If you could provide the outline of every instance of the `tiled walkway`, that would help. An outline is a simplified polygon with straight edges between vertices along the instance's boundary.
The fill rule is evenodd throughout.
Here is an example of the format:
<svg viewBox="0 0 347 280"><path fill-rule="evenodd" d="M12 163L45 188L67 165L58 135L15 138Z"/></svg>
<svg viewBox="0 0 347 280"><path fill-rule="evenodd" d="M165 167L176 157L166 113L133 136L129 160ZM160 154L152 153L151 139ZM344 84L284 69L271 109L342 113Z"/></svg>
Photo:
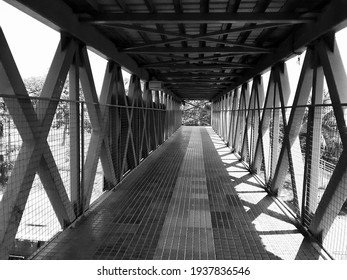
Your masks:
<svg viewBox="0 0 347 280"><path fill-rule="evenodd" d="M36 255L34 259L218 259L317 259L322 258L316 247L300 233L274 200L263 190L255 178L249 174L244 167L210 128L198 127L182 127L173 136L154 152L114 190L108 193L101 202L93 207L82 221L72 228L67 229Z"/></svg>

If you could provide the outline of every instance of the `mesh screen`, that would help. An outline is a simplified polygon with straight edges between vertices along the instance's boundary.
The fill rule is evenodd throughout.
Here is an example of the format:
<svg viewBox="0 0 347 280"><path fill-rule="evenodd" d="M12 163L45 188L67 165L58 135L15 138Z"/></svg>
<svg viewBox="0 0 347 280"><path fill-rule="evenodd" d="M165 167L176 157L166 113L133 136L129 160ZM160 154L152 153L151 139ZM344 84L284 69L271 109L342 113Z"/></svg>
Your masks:
<svg viewBox="0 0 347 280"><path fill-rule="evenodd" d="M22 140L20 135L15 125L7 107L3 99L0 96L0 200L2 199L3 193L8 184L8 180L10 176L17 158L20 148L22 145Z"/></svg>
<svg viewBox="0 0 347 280"><path fill-rule="evenodd" d="M83 184L84 168L93 132L93 128L86 102L75 102L67 100L53 100L34 97L24 100L6 96L0 98L0 224L3 229L3 240L1 250L8 251L11 259L20 259L28 257L68 225L63 217L59 217L62 205L66 207L65 211L80 215L84 212L78 206L84 194ZM136 106L126 106L125 102L116 106L108 106L100 109L109 119L106 131L111 158L112 167L117 183L144 158L180 126L180 107L174 103L170 112L166 114L164 105L147 104L149 108L145 108L141 100ZM101 161L99 156L96 165L96 172L92 188L90 203L94 202L107 190L112 189L116 185L107 179L103 164L109 164ZM27 110L24 114L19 110L8 110L9 103L13 109L17 106L33 106L33 110ZM73 154L77 155L77 172L73 175L72 158ZM31 139L30 126L36 126ZM71 120L72 111L77 112ZM167 118L171 113L171 121ZM72 180L75 175L78 179ZM26 119L31 119L27 124Z"/></svg>
<svg viewBox="0 0 347 280"><path fill-rule="evenodd" d="M335 116L339 109L334 109L326 92L322 105L307 105L296 108L296 115L293 120L296 124L294 128L297 132L297 137L291 138L292 144L289 152L285 151L285 159L287 163L287 168L284 174L284 180L282 185L278 187L278 197L282 200L305 227L309 228L312 220L317 213L318 206L324 213L321 224L323 232L322 246L336 259L347 259L347 188L346 161L343 154L343 146L338 127L338 122ZM284 142L286 132L285 127L293 108L289 107L283 109L274 107L265 111L268 118L268 125L261 138L262 152L262 159L259 170L254 170L265 182L267 186L271 186ZM240 128L234 131L240 142L235 152L241 154L245 162L251 167L254 159L259 124L256 115L258 110L235 110ZM222 124L221 109L214 104L212 125L215 131L224 132L220 127ZM343 105L344 118L347 119L346 109ZM246 115L248 120L246 124Z"/></svg>
<svg viewBox="0 0 347 280"><path fill-rule="evenodd" d="M328 105L311 109L314 119L315 126L311 126L310 139L310 145L312 148L312 152L308 154L308 172L309 176L307 182L306 210L304 213L304 224L309 225L321 200L329 198L324 196L326 191L330 193L331 189L336 188L336 193L333 197L330 202L329 208L335 209L337 216L326 217L323 226L327 228L325 237L323 239L323 246L337 259L347 259L347 205L346 176L342 174L344 170L337 167L339 161L345 161L341 158L343 147L333 107ZM342 176L339 183L335 182L333 176ZM345 113L345 120L347 116Z"/></svg>

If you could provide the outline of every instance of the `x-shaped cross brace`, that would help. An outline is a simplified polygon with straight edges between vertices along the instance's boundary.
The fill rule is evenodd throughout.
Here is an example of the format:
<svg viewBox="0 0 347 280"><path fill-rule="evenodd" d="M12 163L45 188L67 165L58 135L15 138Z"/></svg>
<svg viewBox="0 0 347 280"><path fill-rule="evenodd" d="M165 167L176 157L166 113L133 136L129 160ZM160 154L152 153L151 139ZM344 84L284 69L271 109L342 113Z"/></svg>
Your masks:
<svg viewBox="0 0 347 280"><path fill-rule="evenodd" d="M75 216L49 145L47 139L65 80L76 49L76 45L73 40L61 40L54 58L41 94L43 98L39 100L35 111L2 32L0 32L0 93L10 96L4 99L11 116L22 139L23 143L18 155L16 162L1 202L0 223L0 234L1 258L7 255L10 247L15 237L33 182L37 171L59 221L63 229L74 220Z"/></svg>
<svg viewBox="0 0 347 280"><path fill-rule="evenodd" d="M95 88L91 69L86 48L84 46L79 52L81 61L80 78L83 91L86 100L86 104L90 118L92 129L92 133L88 150L85 162L84 173L85 173L83 185L84 187L84 196L83 207L85 211L88 208L92 194L97 167L99 157L101 160L105 178L110 185L115 186L117 181L112 161L107 132L107 128L109 120L109 109L106 104L110 104L113 88L114 90L115 77L116 73L115 68L112 62L109 61L105 74L102 90L100 97L100 104L99 102Z"/></svg>

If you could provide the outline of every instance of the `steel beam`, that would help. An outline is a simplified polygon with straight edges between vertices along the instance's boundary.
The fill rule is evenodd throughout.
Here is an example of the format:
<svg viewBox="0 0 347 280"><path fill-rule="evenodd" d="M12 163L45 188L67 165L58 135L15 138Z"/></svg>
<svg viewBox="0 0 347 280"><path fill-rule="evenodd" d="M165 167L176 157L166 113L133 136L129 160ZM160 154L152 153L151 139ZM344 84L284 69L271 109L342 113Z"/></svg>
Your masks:
<svg viewBox="0 0 347 280"><path fill-rule="evenodd" d="M196 66L198 69L203 68L211 68L219 70L226 68L238 68L236 69L243 68L250 68L254 66L251 64L239 63L235 62L219 61L213 61L213 63L197 64L181 64L176 63L179 61L161 61L163 62L159 62L150 64L141 65L141 67L145 68L156 69L167 69L171 70L172 69L191 68L195 69ZM180 62L184 62L186 61L182 61Z"/></svg>
<svg viewBox="0 0 347 280"><path fill-rule="evenodd" d="M138 24L154 23L167 24L190 23L200 24L215 23L219 24L230 23L291 23L289 24L306 23L315 20L315 15L305 15L290 13L271 12L263 13L244 12L242 13L184 13L180 14L172 13L134 13L130 14L110 13L99 13L92 17L81 15L79 20L97 24L129 23Z"/></svg>
<svg viewBox="0 0 347 280"><path fill-rule="evenodd" d="M268 70L272 66L278 62L287 60L291 56L299 52L303 51L306 46L316 39L326 34L334 31L336 32L347 26L347 13L345 12L347 9L347 1L341 0L335 0L330 2L330 4L314 22L309 23L305 26L290 34L277 48L277 50L270 54L265 55L258 61L257 66L244 73L242 77L238 79L234 87L230 88L221 94L224 94L236 87L241 85L250 80L256 75L261 74ZM217 99L218 95L214 98Z"/></svg>
<svg viewBox="0 0 347 280"><path fill-rule="evenodd" d="M208 72L200 73L193 73L185 74L180 72L176 72L170 73L171 72L168 73L158 74L157 77L159 80L168 79L172 79L191 78L232 78L241 76L239 74L231 73L217 73L213 72L209 73Z"/></svg>
<svg viewBox="0 0 347 280"><path fill-rule="evenodd" d="M346 185L347 177L347 164L346 160L347 154L347 133L346 108L341 105L346 103L347 99L345 92L347 85L347 75L345 70L343 64L339 49L335 40L333 42L329 42L329 45L322 41L318 43L319 57L323 68L332 102L337 125L343 147L343 150L336 166L318 206L309 228L312 233L319 239L324 240L328 233L347 198L347 189Z"/></svg>
<svg viewBox="0 0 347 280"><path fill-rule="evenodd" d="M0 254L0 259L6 259L15 238L33 182L36 172L39 174L41 181L62 228L66 228L75 218L72 208L61 177L47 140L54 115L58 105L56 100L60 98L61 92L76 49L76 44L74 40L61 41L56 52L42 90L41 96L49 100L43 99L38 101L35 110L30 100L4 36L0 28L0 88L1 92L18 98L3 98L6 104L21 137L23 142L18 154L16 163L9 179L7 187L0 202L0 209L6 209L6 211L0 211Z"/></svg>
<svg viewBox="0 0 347 280"><path fill-rule="evenodd" d="M132 50L125 50L124 53L144 54L163 53L167 54L168 53L187 53L192 54L207 53L211 53L215 54L218 53L241 54L259 54L268 53L268 50L257 50L241 47L154 47L147 47L143 48L140 48Z"/></svg>
<svg viewBox="0 0 347 280"><path fill-rule="evenodd" d="M204 39L209 37L220 36L228 34L245 32L249 31L270 29L284 26L293 25L289 23L281 23L259 24L255 24L247 25L240 27L235 27L228 29L211 32L205 34L189 35L182 32L176 33L178 32L173 32L160 30L152 28L145 27L137 25L126 24L122 24L116 23L118 24L103 24L111 28L115 28L115 29L119 28L138 31L141 32L151 33L159 35L172 36L178 38L169 39L163 42L168 43L180 42L189 39L195 40L198 39L204 40ZM143 47L147 45L143 45ZM135 46L138 47L140 46Z"/></svg>

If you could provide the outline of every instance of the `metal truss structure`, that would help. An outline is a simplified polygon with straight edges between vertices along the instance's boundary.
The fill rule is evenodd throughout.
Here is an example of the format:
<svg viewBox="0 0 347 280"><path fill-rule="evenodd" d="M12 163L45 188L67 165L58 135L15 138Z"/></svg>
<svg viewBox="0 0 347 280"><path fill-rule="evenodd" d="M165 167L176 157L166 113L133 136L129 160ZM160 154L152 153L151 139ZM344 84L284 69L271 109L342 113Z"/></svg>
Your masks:
<svg viewBox="0 0 347 280"><path fill-rule="evenodd" d="M93 189L96 183L97 166L100 158L104 180L104 189L111 189L122 179L127 172L133 169L176 130L180 125L180 103L173 97L162 92L149 90L147 81L142 92L139 78L135 75L131 76L129 90L126 94L120 66L109 60L105 73L101 95L98 97L96 92L86 47L72 38L63 36L59 44L40 96L33 105L32 98L28 94L15 64L3 33L0 33L1 52L0 87L2 103L6 108L15 128L21 139L22 143L17 155L0 203L0 221L1 257L6 259L13 245L31 191L34 186L35 173L38 174L62 229L66 228L89 208ZM58 107L63 86L68 75L69 77L70 96L69 105L70 141L69 155L70 159L69 173L70 181L63 181L57 157L47 139ZM81 154L81 131L80 124L84 122L81 112L89 115L91 126L91 133L86 152ZM80 88L83 92L84 102L80 100ZM82 111L79 107L86 107Z"/></svg>
<svg viewBox="0 0 347 280"><path fill-rule="evenodd" d="M345 210L347 197L346 164L345 146L346 116L346 95L347 81L339 50L334 37L319 39L307 49L296 91L291 92L289 84L288 72L286 64L281 62L272 67L266 94L264 93L263 77L257 76L253 79L252 88L246 83L218 100L213 104L213 127L229 146L248 164L250 171L260 176L270 194L277 196L286 186L292 193L292 199L288 203L299 224L320 242L328 248L334 243L332 239L344 238L346 232L345 223L338 225L338 217ZM319 178L326 175L327 169L323 167L321 161L323 149L321 135L324 128L324 116L328 110L330 115L329 119L334 121L334 136L339 138L341 145L334 150L338 157L336 163L330 172L328 180L323 183ZM324 77L327 83L330 103L324 104ZM288 100L294 100L291 105Z"/></svg>
<svg viewBox="0 0 347 280"><path fill-rule="evenodd" d="M334 34L347 25L347 2L343 0L218 0L157 0L46 0L5 0L10 4L51 27L61 33L61 39L39 97L30 96L20 75L4 35L0 28L0 117L8 125L0 129L0 140L16 138L16 146L8 145L6 155L0 154L0 163L6 163L6 171L0 170L1 187L0 208L0 259L8 259L22 239L47 240L76 221L91 207L96 189L100 193L114 187L147 156L173 134L181 125L181 100L207 100L212 102L212 127L248 166L249 170L259 176L270 194L282 199L301 227L321 244L334 257L347 246L346 223L339 218L347 209L347 163L346 159L347 141L346 134L347 78ZM100 96L96 93L87 47L108 60ZM291 92L286 59L305 51L305 58L296 90ZM55 125L62 108L66 108L63 118L69 133L68 145L56 145L54 140L65 139L65 133ZM125 88L122 73L122 67L131 73L129 88ZM160 90L150 90L149 81L160 81L165 86ZM264 87L263 74L272 69L266 91ZM62 98L62 91L68 79L69 99ZM41 226L44 215L50 225ZM30 222L25 218L31 215L37 223ZM326 80L328 92L323 89Z"/></svg>

